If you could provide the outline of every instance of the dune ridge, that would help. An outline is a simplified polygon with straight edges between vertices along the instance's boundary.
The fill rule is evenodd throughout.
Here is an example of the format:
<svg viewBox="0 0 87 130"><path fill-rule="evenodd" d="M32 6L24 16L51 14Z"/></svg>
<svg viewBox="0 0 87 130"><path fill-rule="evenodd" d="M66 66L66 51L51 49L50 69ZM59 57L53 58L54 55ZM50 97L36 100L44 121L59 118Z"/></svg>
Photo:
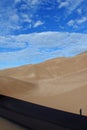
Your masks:
<svg viewBox="0 0 87 130"><path fill-rule="evenodd" d="M86 115L87 115L87 109L86 111L87 105L86 100L87 96L86 92L87 88L87 53L84 53L77 56L70 58L57 58L43 62L43 63L32 65L28 65L10 69L2 70L0 72L0 94L2 94L13 97L21 99L27 101L42 105L47 106L54 108L79 114L79 109L82 108L83 110L83 114Z"/></svg>

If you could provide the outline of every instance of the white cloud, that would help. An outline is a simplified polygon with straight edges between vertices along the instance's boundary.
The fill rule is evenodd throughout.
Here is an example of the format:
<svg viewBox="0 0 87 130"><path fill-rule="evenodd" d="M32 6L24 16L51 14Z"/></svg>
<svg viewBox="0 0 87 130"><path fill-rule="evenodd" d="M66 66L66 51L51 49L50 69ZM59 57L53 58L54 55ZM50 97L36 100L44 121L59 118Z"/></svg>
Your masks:
<svg viewBox="0 0 87 130"><path fill-rule="evenodd" d="M16 41L16 40L14 36L8 36L8 37L5 37L5 36L0 36L0 48L10 48L11 49L11 48L18 48L19 47L22 48L26 46L26 43L23 42L20 43L19 41ZM16 43L17 42L17 43Z"/></svg>
<svg viewBox="0 0 87 130"><path fill-rule="evenodd" d="M44 24L44 23L40 21L38 17L40 16L38 15L37 18L36 17L36 12L38 13L37 10L38 6L39 8L40 3L42 3L40 7L44 8L45 3L46 5L53 4L53 5L52 5L54 8L54 4L56 2L53 3L49 0L14 0L14 2L10 1L12 0L8 0L9 2L9 4L7 4L6 3L5 0L3 0L3 3L1 0L0 5L0 32L1 36L3 34L9 34L16 29L19 30L17 29L21 29L25 28L23 29L27 28L23 26L23 22L27 22L31 25L29 25L30 29L32 27L30 26L37 27L41 25ZM60 3L59 8L67 7L66 8L65 12L66 18L76 7L77 9L77 6L84 0L65 0L63 3L62 0L58 0L58 3ZM21 2L19 7L15 6L18 2ZM37 21L33 26L33 24L35 20L35 18L38 20ZM78 12L81 13L81 11L82 10L78 9ZM71 21L70 23L68 23L70 27L72 23ZM50 16L50 14L48 14L44 17ZM78 22L75 23L81 23L80 19ZM51 9L53 8L48 6L48 10L49 8ZM60 16L58 16L58 17L60 21ZM66 12L67 9L67 14ZM6 4L6 6L4 5ZM84 19L83 21L85 21ZM28 28L28 24L27 26ZM14 3L15 1L15 4Z"/></svg>
<svg viewBox="0 0 87 130"><path fill-rule="evenodd" d="M68 1L64 2L61 2L59 6L57 7L60 8L67 7L69 5Z"/></svg>
<svg viewBox="0 0 87 130"><path fill-rule="evenodd" d="M77 27L78 29L78 25L76 21L76 20L71 19L73 20L68 21L67 25L72 27L76 29Z"/></svg>
<svg viewBox="0 0 87 130"><path fill-rule="evenodd" d="M57 0L58 4L58 9L65 8L66 9L65 12L65 16L66 18L78 7L81 3L82 2L85 0L67 0L61 1L63 0ZM79 9L77 11L78 14L82 13L82 11L83 10Z"/></svg>
<svg viewBox="0 0 87 130"><path fill-rule="evenodd" d="M35 28L44 24L42 21L38 20L33 26Z"/></svg>
<svg viewBox="0 0 87 130"><path fill-rule="evenodd" d="M0 48L4 47L5 48L10 48L8 49L10 50L6 49L6 52L0 52L0 68L12 67L14 66L26 64L36 63L41 62L45 60L57 57L63 57L73 56L82 52L87 51L87 34L73 33L63 32L65 33L57 32L44 32L40 33L35 33L23 35L13 36L4 37L0 36ZM17 51L11 51L12 47L14 50L16 47Z"/></svg>
<svg viewBox="0 0 87 130"><path fill-rule="evenodd" d="M82 2L85 0L67 0L64 2L59 1L60 3L59 7L62 8L63 7L67 7L67 15L66 13L67 16L71 14L81 3Z"/></svg>
<svg viewBox="0 0 87 130"><path fill-rule="evenodd" d="M70 22L69 20L67 24L70 26L73 26L75 22L74 20L70 20Z"/></svg>
<svg viewBox="0 0 87 130"><path fill-rule="evenodd" d="M32 19L30 15L26 14L23 13L22 15L23 21L30 23L32 22Z"/></svg>
<svg viewBox="0 0 87 130"><path fill-rule="evenodd" d="M70 13L78 7L81 3L82 2L85 0L69 0L71 1L69 7L69 12L70 10L69 14Z"/></svg>
<svg viewBox="0 0 87 130"><path fill-rule="evenodd" d="M77 22L76 20L77 24L81 24L85 22L87 22L87 17L82 17L82 18L77 20Z"/></svg>
<svg viewBox="0 0 87 130"><path fill-rule="evenodd" d="M69 26L73 26L71 27L76 28L80 25L86 22L87 22L87 17L82 17L81 19L77 19L73 20L73 19L69 21L68 21L67 25Z"/></svg>
<svg viewBox="0 0 87 130"><path fill-rule="evenodd" d="M13 26L14 25L9 25L9 29L13 30L17 30L22 29L22 26L15 25Z"/></svg>
<svg viewBox="0 0 87 130"><path fill-rule="evenodd" d="M8 3L10 4L6 4L6 0L2 0L4 1L0 1L0 35L2 35L11 34L14 30L23 29L22 26L23 28L23 22L28 22L30 24L32 23L33 25L34 16L36 12L38 6L40 2L40 0L14 0L12 3L12 0L8 0ZM15 5L19 2L21 2L19 7ZM40 22L39 24L36 26L39 26ZM29 26L30 28L30 25Z"/></svg>
<svg viewBox="0 0 87 130"><path fill-rule="evenodd" d="M18 26L19 22L19 17L17 11L16 13L16 8L14 6L14 2L9 1L9 2L7 5L5 1L2 2L1 0L0 5L0 16L1 14L0 21L0 35L2 35L9 34L11 30L12 25L14 29L15 26Z"/></svg>

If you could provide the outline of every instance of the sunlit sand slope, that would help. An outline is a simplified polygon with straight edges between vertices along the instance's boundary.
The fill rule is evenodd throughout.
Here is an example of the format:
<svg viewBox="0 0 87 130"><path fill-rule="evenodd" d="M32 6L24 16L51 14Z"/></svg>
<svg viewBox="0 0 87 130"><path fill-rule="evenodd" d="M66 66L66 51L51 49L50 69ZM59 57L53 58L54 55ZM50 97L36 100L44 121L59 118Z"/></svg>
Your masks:
<svg viewBox="0 0 87 130"><path fill-rule="evenodd" d="M9 69L0 71L0 93L6 95L13 97L18 98L31 102L59 109L71 112L78 113L79 113L79 109L82 108L83 110L83 114L87 115L87 109L86 111L87 105L86 99L87 97L87 72L87 53L84 53L82 54L72 58L56 58L39 64L33 65L28 65L16 68Z"/></svg>

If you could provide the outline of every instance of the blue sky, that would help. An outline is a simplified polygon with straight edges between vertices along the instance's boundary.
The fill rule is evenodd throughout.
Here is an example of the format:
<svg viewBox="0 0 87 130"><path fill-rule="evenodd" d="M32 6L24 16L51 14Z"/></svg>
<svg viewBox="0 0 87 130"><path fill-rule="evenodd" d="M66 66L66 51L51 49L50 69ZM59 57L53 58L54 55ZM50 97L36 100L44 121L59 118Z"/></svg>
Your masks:
<svg viewBox="0 0 87 130"><path fill-rule="evenodd" d="M6 69L4 68L14 67L27 64L32 64L42 62L48 59L54 58L57 57L67 57L74 56L82 52L87 51L87 0L2 0L4 1L0 1L0 69Z"/></svg>

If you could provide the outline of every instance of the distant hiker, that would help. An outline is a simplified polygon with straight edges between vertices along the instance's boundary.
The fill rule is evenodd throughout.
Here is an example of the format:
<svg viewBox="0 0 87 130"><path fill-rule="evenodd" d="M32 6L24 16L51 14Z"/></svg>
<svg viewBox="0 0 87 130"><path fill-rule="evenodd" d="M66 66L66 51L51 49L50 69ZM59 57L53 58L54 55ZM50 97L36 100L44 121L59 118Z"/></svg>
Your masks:
<svg viewBox="0 0 87 130"><path fill-rule="evenodd" d="M82 109L80 109L80 115L82 115Z"/></svg>

